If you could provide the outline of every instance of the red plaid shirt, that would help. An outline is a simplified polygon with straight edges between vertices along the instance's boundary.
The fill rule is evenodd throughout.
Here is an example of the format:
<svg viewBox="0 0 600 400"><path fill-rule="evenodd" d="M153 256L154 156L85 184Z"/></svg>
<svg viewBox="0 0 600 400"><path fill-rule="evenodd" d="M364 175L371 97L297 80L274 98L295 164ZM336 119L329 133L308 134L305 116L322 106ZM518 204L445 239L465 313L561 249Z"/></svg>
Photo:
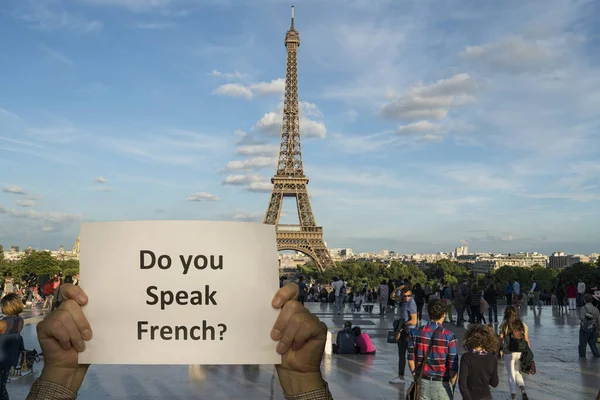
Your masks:
<svg viewBox="0 0 600 400"><path fill-rule="evenodd" d="M454 333L446 329L442 328L437 332L432 344L432 347L429 358L425 364L423 374L424 377L434 377L446 379L450 379L450 372L458 372L459 362L457 348L457 342ZM409 343L407 359L415 361L416 373L423 363L423 360L427 351L431 337L436 328L443 325L435 323L430 323L420 328L416 329L409 339Z"/></svg>

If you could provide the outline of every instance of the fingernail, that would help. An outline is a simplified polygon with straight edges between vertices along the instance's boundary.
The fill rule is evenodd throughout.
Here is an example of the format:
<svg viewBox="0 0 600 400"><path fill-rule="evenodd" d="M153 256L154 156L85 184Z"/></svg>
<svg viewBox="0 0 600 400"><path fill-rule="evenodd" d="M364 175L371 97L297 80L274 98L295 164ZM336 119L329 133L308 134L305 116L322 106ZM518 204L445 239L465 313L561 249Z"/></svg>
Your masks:
<svg viewBox="0 0 600 400"><path fill-rule="evenodd" d="M79 294L81 295L78 295L78 301L81 303L83 303L87 301L87 296L83 294Z"/></svg>
<svg viewBox="0 0 600 400"><path fill-rule="evenodd" d="M275 308L279 308L281 305L282 301L280 297L278 297L274 300L273 305Z"/></svg>
<svg viewBox="0 0 600 400"><path fill-rule="evenodd" d="M274 340L278 340L280 337L281 333L282 332L277 329L273 329L271 333L271 335Z"/></svg>
<svg viewBox="0 0 600 400"><path fill-rule="evenodd" d="M81 352L85 350L85 345L83 341L81 340L77 341L76 340L75 346L78 351Z"/></svg>
<svg viewBox="0 0 600 400"><path fill-rule="evenodd" d="M276 348L276 351L281 354L283 353L285 348L285 344L283 342L279 342Z"/></svg>
<svg viewBox="0 0 600 400"><path fill-rule="evenodd" d="M87 340L91 339L92 335L92 334L91 330L87 329L82 332L82 337Z"/></svg>

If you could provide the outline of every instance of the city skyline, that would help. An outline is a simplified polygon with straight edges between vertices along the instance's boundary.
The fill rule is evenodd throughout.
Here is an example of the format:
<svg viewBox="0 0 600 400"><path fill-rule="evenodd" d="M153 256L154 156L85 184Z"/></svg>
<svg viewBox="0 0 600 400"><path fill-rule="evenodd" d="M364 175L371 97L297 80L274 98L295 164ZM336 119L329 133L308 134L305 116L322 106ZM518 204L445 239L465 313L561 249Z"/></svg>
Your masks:
<svg viewBox="0 0 600 400"><path fill-rule="evenodd" d="M502 10L472 1L436 3L428 1L399 3L342 0L323 3L308 1L296 5L296 25L303 39L299 51L299 90L304 163L317 225L323 226L328 247L349 247L359 252L384 248L404 253L435 253L466 244L475 252L515 253L520 251L588 253L598 252L600 206L600 164L598 160L600 111L600 41L592 16L600 13L599 4L585 1L508 1ZM284 39L293 2L272 0L211 2L201 4L185 0L99 0L39 2L10 0L0 5L0 41L9 57L0 66L4 89L0 94L0 166L5 172L0 180L0 243L45 248L70 247L82 221L160 219L263 220L278 148L285 69ZM294 223L295 204L284 204L282 223Z"/></svg>

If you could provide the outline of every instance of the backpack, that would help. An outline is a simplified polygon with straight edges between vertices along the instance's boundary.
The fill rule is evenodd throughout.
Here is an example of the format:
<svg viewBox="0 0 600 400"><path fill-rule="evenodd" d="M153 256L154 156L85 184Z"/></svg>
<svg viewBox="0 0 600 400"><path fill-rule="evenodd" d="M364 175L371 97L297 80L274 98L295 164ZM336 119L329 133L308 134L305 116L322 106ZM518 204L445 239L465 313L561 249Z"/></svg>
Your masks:
<svg viewBox="0 0 600 400"><path fill-rule="evenodd" d="M516 329L509 333L508 338L508 347L509 351L522 353L526 351L527 347L527 344L525 340L525 336L523 331L519 329Z"/></svg>
<svg viewBox="0 0 600 400"><path fill-rule="evenodd" d="M588 333L594 332L596 328L596 321L594 317L591 313L586 312L585 317L585 318L581 323L581 330Z"/></svg>

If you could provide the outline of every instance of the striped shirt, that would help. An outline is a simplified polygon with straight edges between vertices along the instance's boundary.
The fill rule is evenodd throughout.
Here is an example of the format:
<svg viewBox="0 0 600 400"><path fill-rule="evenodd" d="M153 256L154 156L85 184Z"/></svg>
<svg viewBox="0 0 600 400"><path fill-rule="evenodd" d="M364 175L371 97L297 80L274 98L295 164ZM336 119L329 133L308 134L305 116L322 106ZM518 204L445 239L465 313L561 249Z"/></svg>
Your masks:
<svg viewBox="0 0 600 400"><path fill-rule="evenodd" d="M423 377L450 379L450 372L458 372L459 362L457 348L457 342L454 333L446 329L442 328L437 333L433 341L430 355L423 372ZM430 322L430 323L415 330L413 335L409 340L407 359L415 361L416 370L418 371L422 364L430 342L431 336L438 326L442 326L441 324Z"/></svg>

